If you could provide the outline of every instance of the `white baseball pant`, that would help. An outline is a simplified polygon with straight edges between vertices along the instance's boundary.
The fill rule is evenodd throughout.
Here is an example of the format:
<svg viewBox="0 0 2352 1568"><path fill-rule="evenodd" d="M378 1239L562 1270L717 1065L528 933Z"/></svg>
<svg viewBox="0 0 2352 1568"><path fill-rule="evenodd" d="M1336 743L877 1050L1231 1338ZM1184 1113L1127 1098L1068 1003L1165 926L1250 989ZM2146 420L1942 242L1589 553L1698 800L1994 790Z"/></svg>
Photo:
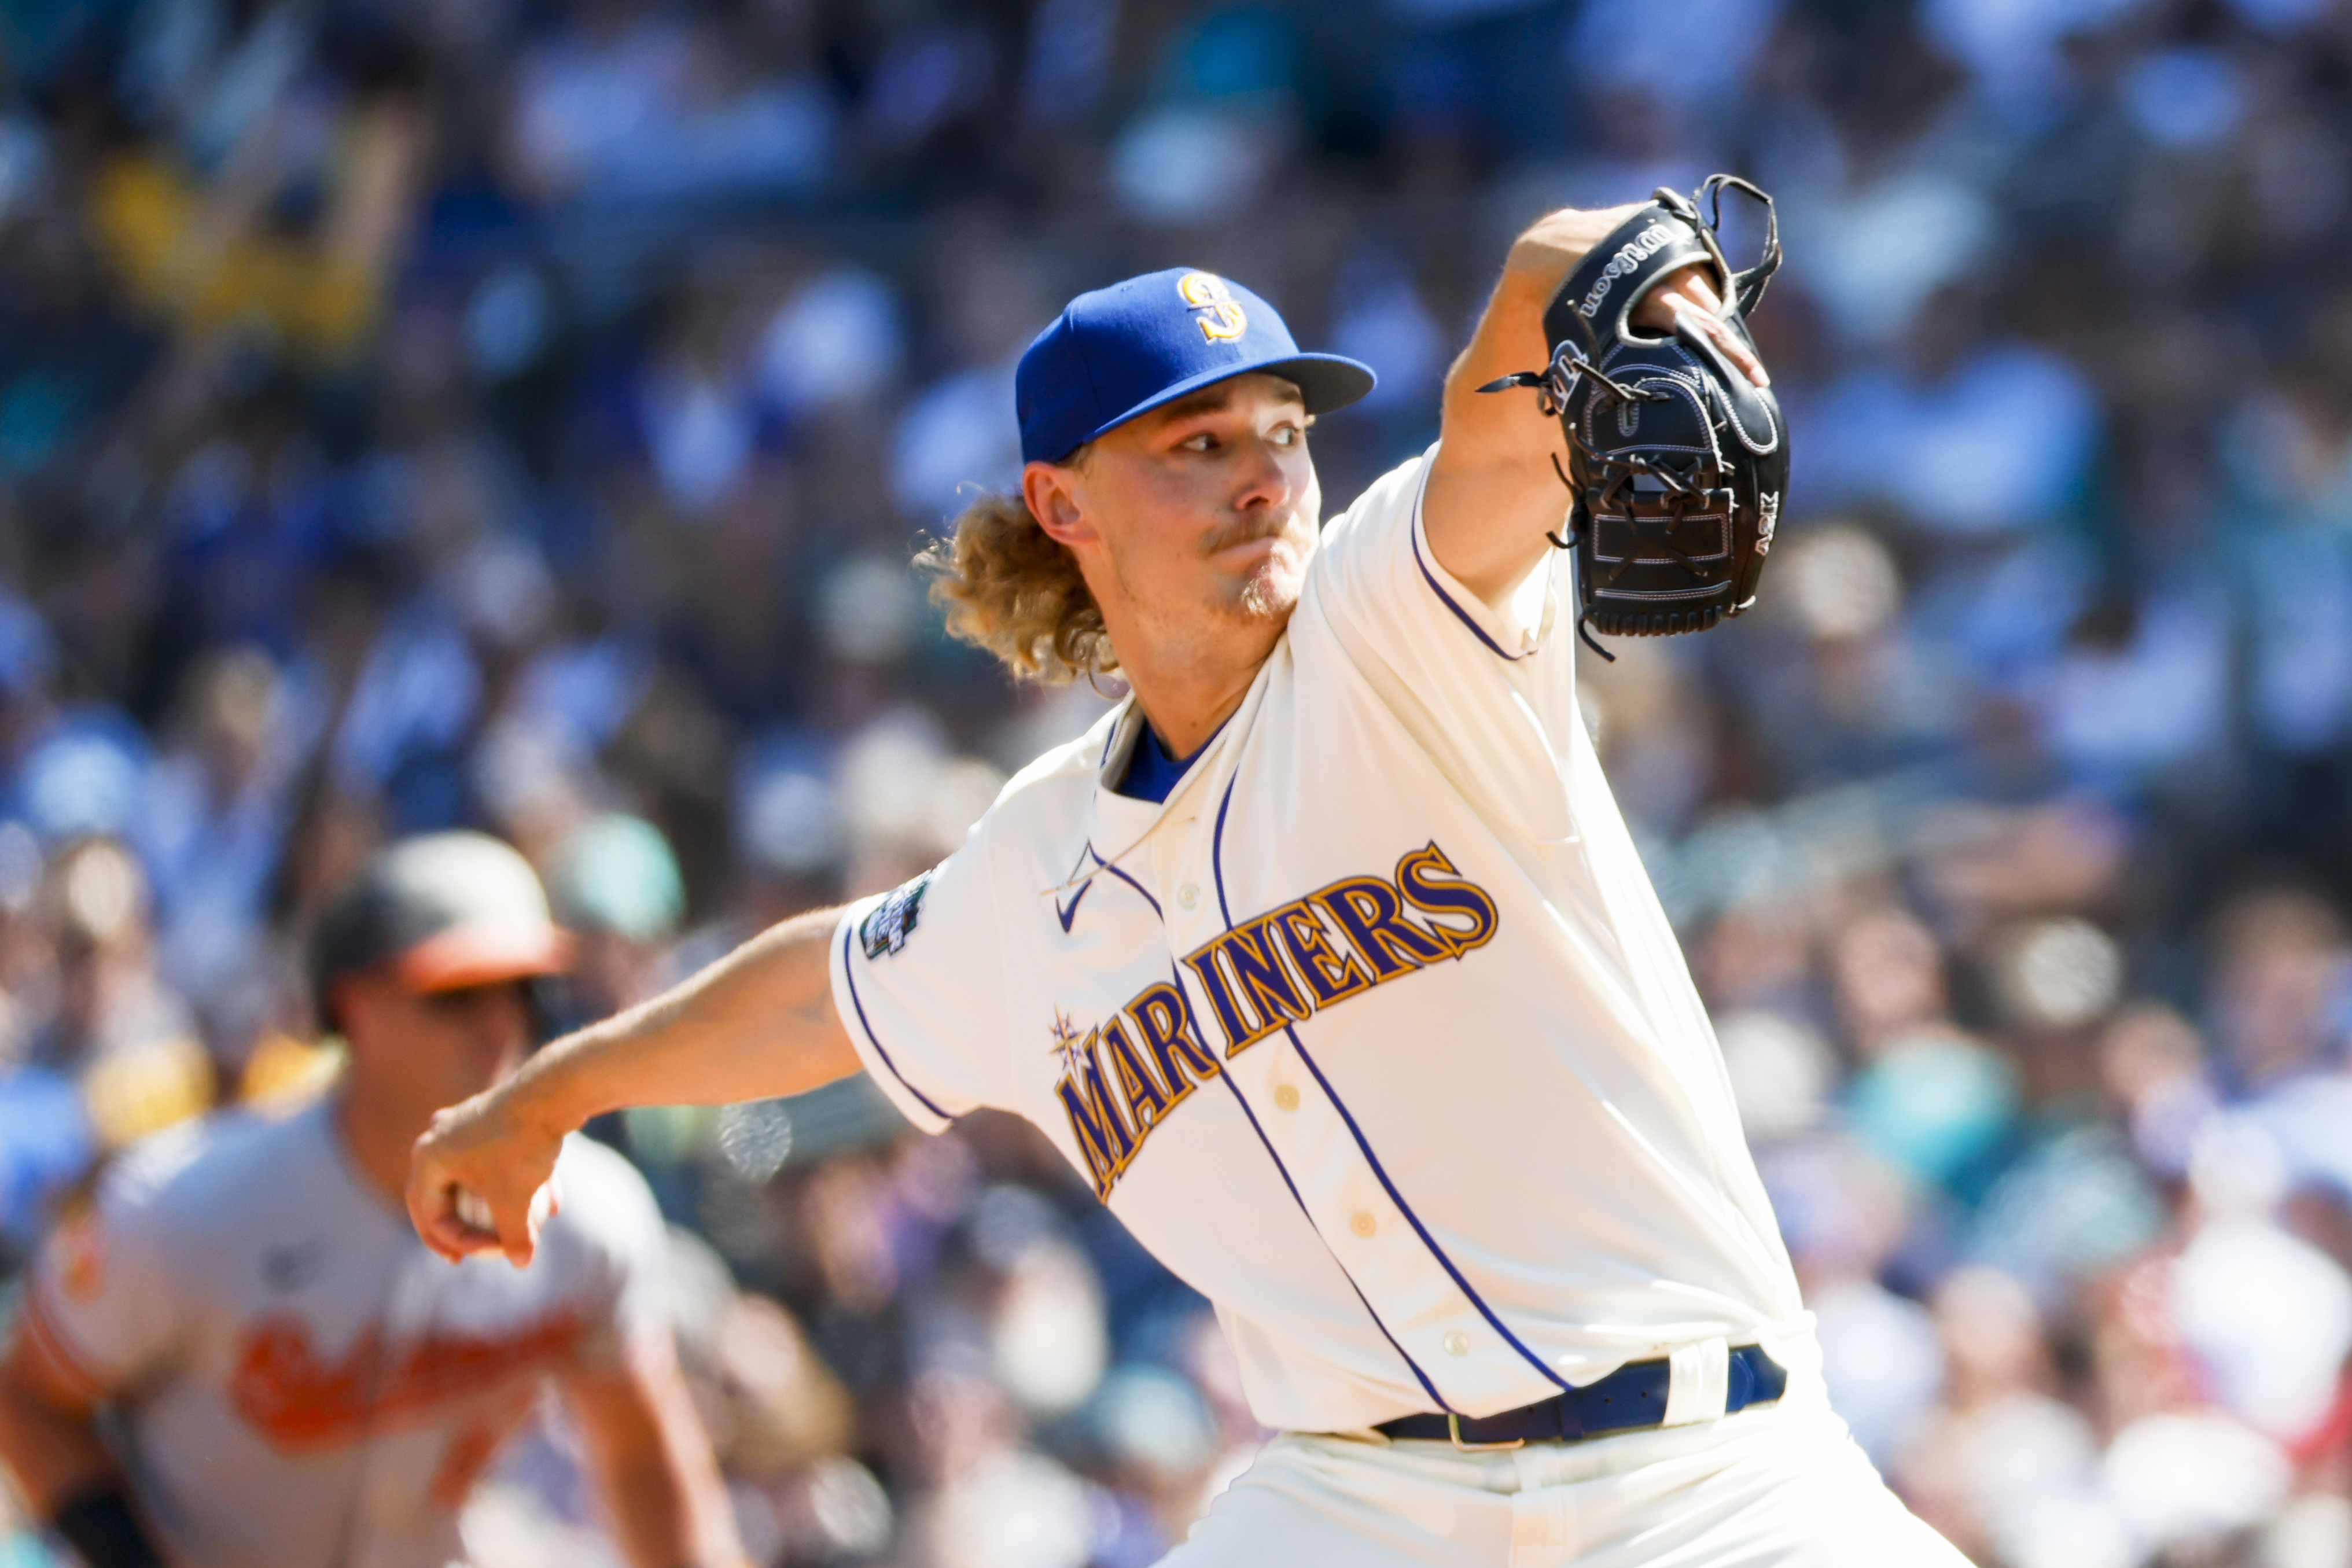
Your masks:
<svg viewBox="0 0 2352 1568"><path fill-rule="evenodd" d="M1292 1433L1274 1439L1160 1568L1284 1568L1327 1563L1356 1568L1969 1568L1968 1560L1902 1505L1830 1410L1816 1375L1795 1375L1783 1400L1710 1422L1567 1444L1544 1442L1505 1452L1462 1454L1443 1443Z"/></svg>

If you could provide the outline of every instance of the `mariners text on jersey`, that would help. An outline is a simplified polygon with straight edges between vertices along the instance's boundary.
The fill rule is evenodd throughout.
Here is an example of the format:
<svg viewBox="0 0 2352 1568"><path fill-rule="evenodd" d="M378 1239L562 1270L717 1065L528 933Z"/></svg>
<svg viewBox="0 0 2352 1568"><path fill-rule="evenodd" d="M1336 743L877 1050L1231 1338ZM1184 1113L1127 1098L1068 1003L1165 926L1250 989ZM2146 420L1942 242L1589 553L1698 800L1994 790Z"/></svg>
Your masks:
<svg viewBox="0 0 2352 1568"><path fill-rule="evenodd" d="M1181 961L1206 996L1230 1057L1297 1021L1390 981L1487 944L1499 919L1495 900L1465 879L1433 842L1400 858L1391 877L1349 877L1257 917L1213 939ZM1081 1036L1058 1014L1053 1030L1064 1067L1055 1090L1099 1195L1105 1199L1150 1133L1218 1065L1201 1039L1181 991L1163 982L1146 987L1112 1019Z"/></svg>

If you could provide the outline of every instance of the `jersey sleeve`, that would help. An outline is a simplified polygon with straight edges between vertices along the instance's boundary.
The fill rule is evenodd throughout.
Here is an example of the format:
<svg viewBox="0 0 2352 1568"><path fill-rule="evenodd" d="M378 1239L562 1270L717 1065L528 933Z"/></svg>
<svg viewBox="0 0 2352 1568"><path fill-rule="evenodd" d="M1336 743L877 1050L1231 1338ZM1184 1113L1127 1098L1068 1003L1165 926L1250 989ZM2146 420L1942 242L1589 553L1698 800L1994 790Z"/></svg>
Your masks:
<svg viewBox="0 0 2352 1568"><path fill-rule="evenodd" d="M986 817L961 848L937 867L893 890L850 905L835 934L831 962L835 1005L864 1066L898 1109L926 1131L939 1131L957 1117L984 1106L1007 1106L1002 1054L1006 1010L1003 952L986 865Z"/></svg>
<svg viewBox="0 0 2352 1568"><path fill-rule="evenodd" d="M1547 551L1499 610L1487 605L1443 568L1429 545L1423 513L1424 486L1439 448L1434 446L1384 475L1323 532L1316 570L1322 605L1343 632L1385 627L1396 635L1381 640L1444 660L1480 668L1474 652L1496 668L1537 658L1549 643L1554 619L1553 559L1557 552Z"/></svg>
<svg viewBox="0 0 2352 1568"><path fill-rule="evenodd" d="M1423 491L1436 446L1381 477L1323 534L1301 608L1309 625L1294 622L1293 636L1320 638L1370 685L1468 796L1539 841L1573 837L1562 784L1575 721L1573 637L1559 631L1574 613L1558 602L1570 581L1559 552L1547 549L1500 607L1490 606L1445 571L1430 547L1423 514Z"/></svg>
<svg viewBox="0 0 2352 1568"><path fill-rule="evenodd" d="M590 1370L608 1370L621 1365L630 1346L647 1335L668 1333L673 1320L668 1292L669 1245L667 1225L644 1178L616 1152L576 1133L567 1142L558 1171L564 1195L563 1213L580 1224L588 1270L586 1331L582 1341L580 1362Z"/></svg>
<svg viewBox="0 0 2352 1568"><path fill-rule="evenodd" d="M168 1219L158 1213L162 1194L135 1170L118 1169L101 1183L95 1200L68 1214L47 1237L37 1254L25 1296L26 1331L37 1337L54 1362L94 1401L139 1384L170 1363L178 1345L183 1292L173 1264Z"/></svg>

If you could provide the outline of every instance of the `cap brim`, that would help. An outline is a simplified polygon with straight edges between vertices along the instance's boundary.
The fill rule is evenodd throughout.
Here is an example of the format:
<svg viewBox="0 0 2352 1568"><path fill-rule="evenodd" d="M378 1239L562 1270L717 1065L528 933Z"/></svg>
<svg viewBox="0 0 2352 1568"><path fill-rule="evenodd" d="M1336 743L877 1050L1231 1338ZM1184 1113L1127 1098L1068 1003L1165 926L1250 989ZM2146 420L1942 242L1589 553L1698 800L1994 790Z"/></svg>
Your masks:
<svg viewBox="0 0 2352 1568"><path fill-rule="evenodd" d="M569 965L575 941L571 934L552 926L501 925L498 926L459 926L443 931L408 950L394 963L394 975L413 993L427 994L562 973Z"/></svg>
<svg viewBox="0 0 2352 1568"><path fill-rule="evenodd" d="M1137 417L1211 385L1246 374L1268 374L1289 380L1299 387L1307 414L1317 416L1347 406L1367 395L1377 384L1377 375L1369 366L1340 355L1303 353L1217 368L1183 380L1163 389L1089 432L1081 446Z"/></svg>

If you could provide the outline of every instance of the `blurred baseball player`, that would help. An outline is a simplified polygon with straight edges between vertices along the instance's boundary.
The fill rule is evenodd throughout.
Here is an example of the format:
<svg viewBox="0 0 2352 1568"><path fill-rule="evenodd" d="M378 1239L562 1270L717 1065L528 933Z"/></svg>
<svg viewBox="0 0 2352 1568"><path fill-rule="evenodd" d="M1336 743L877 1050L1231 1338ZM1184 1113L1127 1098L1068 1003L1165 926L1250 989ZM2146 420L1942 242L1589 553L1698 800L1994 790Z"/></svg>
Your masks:
<svg viewBox="0 0 2352 1568"><path fill-rule="evenodd" d="M1553 214L1523 235L1444 393L1442 436L1323 530L1307 427L1372 384L1363 366L1299 350L1265 300L1207 272L1169 270L1080 297L1028 349L1018 373L1023 493L967 510L944 561L951 625L1023 674L1066 678L1116 667L1134 693L1085 736L1022 772L950 858L890 894L780 925L667 995L552 1047L510 1082L438 1118L413 1168L410 1212L438 1251L533 1256L532 1201L570 1129L615 1105L790 1094L863 1067L927 1129L982 1105L1015 1110L1044 1129L1144 1245L1217 1305L1259 1418L1282 1431L1168 1560L1175 1565L1958 1564L1960 1559L1888 1493L1825 1404L1811 1328L1742 1134L1709 1024L1580 724L1549 531L1562 527L1561 427L1479 386L1549 360L1556 389L1575 368L1542 323L1588 251L1612 263L1576 300L1645 292L1637 319L1744 385L1765 384L1716 264L1638 279L1660 244L1612 237L1627 211ZM1632 436L1652 400L1621 386L1620 428Z"/></svg>
<svg viewBox="0 0 2352 1568"><path fill-rule="evenodd" d="M449 1270L423 1248L400 1211L410 1147L437 1106L480 1091L514 1071L533 1040L526 981L559 969L565 945L530 867L511 848L479 834L448 833L407 840L385 851L322 920L313 958L321 1008L348 1042L349 1066L331 1097L285 1117L224 1114L139 1145L106 1174L93 1206L58 1229L37 1262L0 1383L0 1453L33 1507L95 1568L438 1568L465 1560L457 1515L473 1483L551 1382L567 1396L617 1541L635 1568L741 1563L715 1463L674 1361L664 1280L665 1227L642 1181L616 1154L580 1139L565 1143L556 1168L577 1206L544 1223L537 1261L520 1273L486 1258Z"/></svg>

